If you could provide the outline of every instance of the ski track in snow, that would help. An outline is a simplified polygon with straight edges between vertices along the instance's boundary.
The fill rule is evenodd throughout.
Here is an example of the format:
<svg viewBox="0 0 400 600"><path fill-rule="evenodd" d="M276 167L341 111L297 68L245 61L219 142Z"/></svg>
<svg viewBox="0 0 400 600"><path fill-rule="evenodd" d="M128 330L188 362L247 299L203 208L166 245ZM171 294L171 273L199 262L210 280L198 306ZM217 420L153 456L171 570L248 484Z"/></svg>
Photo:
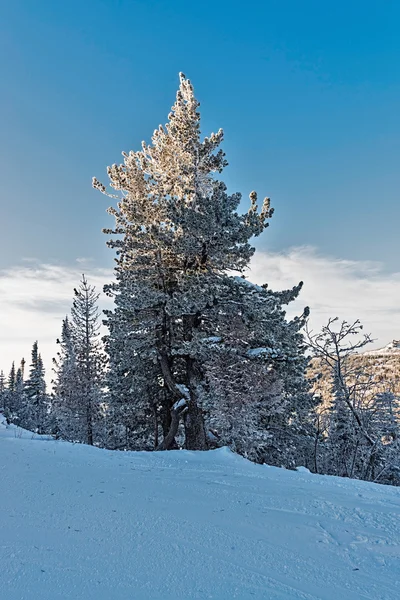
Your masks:
<svg viewBox="0 0 400 600"><path fill-rule="evenodd" d="M0 423L0 599L5 600L143 600L195 599L322 600L395 600L400 597L400 489L391 487L254 465L224 449L204 453L181 451L157 453L114 452L51 440Z"/></svg>

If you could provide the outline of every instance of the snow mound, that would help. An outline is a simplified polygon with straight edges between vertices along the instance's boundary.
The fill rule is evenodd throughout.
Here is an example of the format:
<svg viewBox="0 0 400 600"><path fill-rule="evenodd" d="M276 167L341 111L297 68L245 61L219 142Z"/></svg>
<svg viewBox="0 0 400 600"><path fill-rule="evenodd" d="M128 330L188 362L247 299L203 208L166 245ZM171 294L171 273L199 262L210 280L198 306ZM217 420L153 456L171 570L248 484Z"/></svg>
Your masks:
<svg viewBox="0 0 400 600"><path fill-rule="evenodd" d="M51 440L4 424L0 423L0 468L1 472L0 517L0 597L5 600L160 600L178 599L257 600L393 600L400 597L400 489L331 477L311 475L303 468L297 472L252 464L225 448L208 452L177 451L152 453L114 452Z"/></svg>

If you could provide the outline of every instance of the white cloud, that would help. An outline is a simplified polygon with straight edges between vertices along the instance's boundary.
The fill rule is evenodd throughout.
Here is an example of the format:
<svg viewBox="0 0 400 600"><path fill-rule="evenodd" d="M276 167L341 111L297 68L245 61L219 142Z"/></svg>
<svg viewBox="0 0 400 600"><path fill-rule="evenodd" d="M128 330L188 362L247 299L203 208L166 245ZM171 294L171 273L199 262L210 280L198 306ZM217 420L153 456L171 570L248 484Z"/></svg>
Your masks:
<svg viewBox="0 0 400 600"><path fill-rule="evenodd" d="M91 257L78 257L77 259L76 257L76 262L83 265L93 263L94 259Z"/></svg>
<svg viewBox="0 0 400 600"><path fill-rule="evenodd" d="M319 329L329 316L337 316L341 319L359 319L365 324L365 330L378 340L374 346L382 346L392 340L400 338L400 273L387 273L379 263L343 260L319 255L313 248L294 248L282 253L269 253L257 252L252 261L249 278L256 283L268 283L272 289L290 288L303 279L304 287L299 298L288 311L289 316L299 312L307 305L311 307L311 321L314 329ZM56 352L55 340L59 335L62 318L68 313L72 302L73 290L81 279L82 262L73 267L40 264L30 261L21 266L0 271L0 367L8 373L12 360L19 361L23 355L29 364L32 344L37 338L50 380L51 360ZM100 292L104 284L110 281L112 274L109 270L86 266L85 271L90 283L95 285ZM102 295L101 307L110 301Z"/></svg>
<svg viewBox="0 0 400 600"><path fill-rule="evenodd" d="M39 340L39 348L43 358L47 373L47 381L51 379L52 358L55 356L57 349L55 341L60 333L62 319L69 313L73 296L73 289L78 286L83 270L79 267L69 267L45 264L40 264L30 260L28 264L0 271L0 368L8 373L13 359L18 363L23 356L29 365L32 344L35 340ZM92 268L86 272L89 283L95 286L100 293L104 284L110 281L112 274L109 270ZM101 302L102 307L108 300L102 293Z"/></svg>
<svg viewBox="0 0 400 600"><path fill-rule="evenodd" d="M351 320L360 319L366 332L371 333L376 342L375 347L383 346L393 339L398 339L400 335L400 273L386 272L382 264L369 261L353 261L320 255L313 247L294 248L282 253L269 253L257 252L252 260L251 269L248 275L251 280L258 284L267 282L272 289L290 288L302 280L304 285L299 297L288 310L288 316L299 312L307 305L312 310L310 319L313 330L318 330L331 317L338 316L340 320Z"/></svg>

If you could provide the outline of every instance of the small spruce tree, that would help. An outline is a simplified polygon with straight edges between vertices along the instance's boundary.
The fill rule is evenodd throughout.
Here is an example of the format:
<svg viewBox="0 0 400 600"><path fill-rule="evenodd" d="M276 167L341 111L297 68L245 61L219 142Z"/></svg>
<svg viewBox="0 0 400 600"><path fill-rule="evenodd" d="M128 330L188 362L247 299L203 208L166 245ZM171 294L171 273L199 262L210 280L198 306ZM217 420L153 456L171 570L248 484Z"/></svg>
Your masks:
<svg viewBox="0 0 400 600"><path fill-rule="evenodd" d="M25 385L25 405L21 410L21 425L26 428L41 434L45 432L47 422L48 408L48 399L46 393L45 373L42 359L38 347L38 342L35 341L32 348L32 356L30 368L29 377Z"/></svg>

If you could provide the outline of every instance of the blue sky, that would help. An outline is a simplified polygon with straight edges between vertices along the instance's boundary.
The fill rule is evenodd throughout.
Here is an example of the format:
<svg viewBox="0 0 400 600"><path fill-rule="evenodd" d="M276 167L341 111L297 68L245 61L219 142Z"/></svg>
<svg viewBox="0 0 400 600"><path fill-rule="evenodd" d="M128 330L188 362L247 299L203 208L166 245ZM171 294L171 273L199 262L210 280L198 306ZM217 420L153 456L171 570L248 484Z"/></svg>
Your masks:
<svg viewBox="0 0 400 600"><path fill-rule="evenodd" d="M148 140L158 124L165 122L176 93L179 70L192 79L201 105L204 135L221 127L225 130L224 148L230 164L223 175L230 191L242 191L246 209L248 193L255 188L261 197L269 194L276 212L268 231L257 243L267 282L274 271L275 286L305 279L305 301L322 315L335 313L347 318L359 310L383 343L388 343L397 304L370 307L368 296L359 301L367 280L377 282L373 290L399 291L400 153L400 3L394 0L367 1L273 0L238 2L234 0L199 1L110 0L60 1L14 0L0 3L0 106L1 122L0 151L1 189L0 284L5 307L11 304L37 274L38 282L53 266L26 272L27 258L39 265L62 265L69 270L56 281L73 281L71 274L84 268L82 258L90 258L94 276L96 269L109 269L113 256L100 229L113 223L106 213L107 199L91 189L92 175L106 182L105 167L120 160L121 150L138 149L142 139ZM354 305L340 306L341 291L335 304L322 297L321 279L327 269L338 274L330 280L330 289L346 290ZM34 330L35 317L29 312L29 338L40 337L42 330ZM60 287L57 292L36 302L42 307L59 299ZM320 286L317 298L310 292ZM22 276L17 283L12 271ZM292 252L305 246L311 250ZM52 328L47 339L56 336ZM265 257L273 257L275 267Z"/></svg>
<svg viewBox="0 0 400 600"><path fill-rule="evenodd" d="M225 148L230 165L225 175L230 190L241 190L246 198L254 187L261 196L270 195L277 214L259 247L275 250L306 244L330 254L351 259L378 259L389 268L396 268L400 248L399 221L400 79L400 3L393 1L277 1L241 2L220 0L193 2L70 0L66 2L15 0L1 4L0 27L2 93L0 99L2 121L0 147L2 184L0 195L3 229L0 241L0 266L5 267L31 256L48 261L71 261L86 255L102 262L110 260L100 229L110 223L104 211L108 202L90 189L92 175L105 179L105 166L119 160L121 150L137 149L160 122L165 122L178 84L177 72L183 70L193 81L202 106L204 134L223 126L226 136Z"/></svg>

